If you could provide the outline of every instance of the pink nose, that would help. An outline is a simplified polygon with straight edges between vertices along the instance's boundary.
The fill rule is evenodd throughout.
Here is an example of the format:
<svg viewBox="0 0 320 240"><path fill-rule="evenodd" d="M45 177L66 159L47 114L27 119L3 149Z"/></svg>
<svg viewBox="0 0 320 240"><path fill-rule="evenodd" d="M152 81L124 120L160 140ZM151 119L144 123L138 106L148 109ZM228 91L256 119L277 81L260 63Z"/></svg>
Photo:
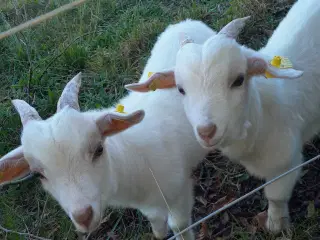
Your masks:
<svg viewBox="0 0 320 240"><path fill-rule="evenodd" d="M72 215L74 219L78 224L87 228L89 228L90 225L92 221L93 217L93 211L92 206L88 205L83 208L72 213Z"/></svg>
<svg viewBox="0 0 320 240"><path fill-rule="evenodd" d="M203 126L199 126L197 127L197 131L199 135L205 142L209 142L214 136L216 134L217 128L215 124L211 123L210 124Z"/></svg>

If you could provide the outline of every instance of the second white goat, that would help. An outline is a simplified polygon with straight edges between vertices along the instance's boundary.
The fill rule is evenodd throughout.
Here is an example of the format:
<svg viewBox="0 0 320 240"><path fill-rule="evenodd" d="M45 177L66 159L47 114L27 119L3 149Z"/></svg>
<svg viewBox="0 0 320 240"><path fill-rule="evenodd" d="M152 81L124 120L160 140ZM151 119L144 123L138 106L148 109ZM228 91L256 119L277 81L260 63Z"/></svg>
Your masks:
<svg viewBox="0 0 320 240"><path fill-rule="evenodd" d="M192 169L204 158L208 151L201 147L194 136L182 106L180 94L173 90L166 93L152 93L148 94L132 93L120 101L125 107L125 111L132 114L115 113L114 108L81 112L78 103L78 95L81 79L80 73L68 83L59 99L57 111L52 117L42 120L35 109L22 100L14 100L13 104L20 115L23 126L21 146L1 158L0 165L1 178L0 183L23 177L30 172L36 172L41 175L43 187L57 200L71 219L79 231L90 232L98 227L106 206L138 208L151 222L154 235L158 238L164 238L167 233L167 223L174 232L184 229L191 223L191 212L193 204L193 185L191 177ZM174 66L176 55L180 47L178 41L171 41L179 37L179 32L184 32L193 37L197 43L202 43L215 33L202 22L189 20L168 27L160 36L153 49L140 81L145 81L149 71L161 71ZM170 214L149 168L151 168L165 196L173 215ZM192 229L183 235L184 239L194 239Z"/></svg>
<svg viewBox="0 0 320 240"><path fill-rule="evenodd" d="M186 113L196 136L201 145L206 148L220 148L224 154L232 160L239 162L246 167L249 172L258 177L268 180L301 163L303 143L307 141L320 130L320 33L319 29L320 17L320 5L318 0L298 0L275 31L265 47L259 51L255 51L237 43L235 39L245 24L246 18L237 19L229 23L217 34L211 37L203 44L199 44L189 39L187 44L182 42L181 49L178 53L175 68L167 71L163 74L159 72L150 77L146 82L127 86L128 90L147 91L151 83L160 89L170 88L176 86L184 98L183 102ZM288 202L300 171L296 171L266 187L265 192L269 202L267 228L276 233L289 226L289 219ZM272 66L269 61L276 55L288 57L298 70L291 68L283 69ZM273 78L265 78L266 73L272 74Z"/></svg>

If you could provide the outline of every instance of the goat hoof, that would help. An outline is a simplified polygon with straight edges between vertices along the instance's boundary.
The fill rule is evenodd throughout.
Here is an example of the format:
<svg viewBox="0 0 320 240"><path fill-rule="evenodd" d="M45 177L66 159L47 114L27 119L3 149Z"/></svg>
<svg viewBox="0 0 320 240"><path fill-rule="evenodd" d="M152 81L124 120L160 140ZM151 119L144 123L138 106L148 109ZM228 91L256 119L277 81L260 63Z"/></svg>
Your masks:
<svg viewBox="0 0 320 240"><path fill-rule="evenodd" d="M86 240L87 237L86 234L78 232L76 232L77 236L77 239L80 240Z"/></svg>
<svg viewBox="0 0 320 240"><path fill-rule="evenodd" d="M165 239L167 235L166 233L159 232L155 232L153 233L154 237L153 239L160 240Z"/></svg>
<svg viewBox="0 0 320 240"><path fill-rule="evenodd" d="M146 235L145 233L141 239L146 240L162 240L167 236L161 237L163 236L156 236L155 233L146 233Z"/></svg>
<svg viewBox="0 0 320 240"><path fill-rule="evenodd" d="M268 217L268 218L265 225L267 230L274 234L278 234L279 233L283 230L285 230L289 228L290 226L290 221L289 217L273 218L269 216Z"/></svg>

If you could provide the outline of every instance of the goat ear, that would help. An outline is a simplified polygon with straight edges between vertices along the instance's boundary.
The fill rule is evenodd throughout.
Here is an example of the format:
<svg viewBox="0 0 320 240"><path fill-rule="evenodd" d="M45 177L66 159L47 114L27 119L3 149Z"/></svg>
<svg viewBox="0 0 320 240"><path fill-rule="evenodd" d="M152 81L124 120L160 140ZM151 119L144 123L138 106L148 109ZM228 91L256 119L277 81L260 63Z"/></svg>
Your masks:
<svg viewBox="0 0 320 240"><path fill-rule="evenodd" d="M179 35L179 40L180 48L184 46L184 45L188 43L192 43L194 42L186 33L182 32L180 32Z"/></svg>
<svg viewBox="0 0 320 240"><path fill-rule="evenodd" d="M234 39L238 38L237 37L240 33L244 27L246 22L250 17L251 16L246 16L248 17L240 18L236 19L232 21L225 26L220 30L218 34L224 34L229 37Z"/></svg>
<svg viewBox="0 0 320 240"><path fill-rule="evenodd" d="M118 133L127 129L139 123L143 120L145 114L143 110L140 110L127 115L119 115L111 113L108 113L100 117L96 122L97 125L103 136L109 136Z"/></svg>
<svg viewBox="0 0 320 240"><path fill-rule="evenodd" d="M23 152L23 147L21 146L17 148L8 153L0 159L0 185L25 177L26 175L30 173L29 163L25 160Z"/></svg>
<svg viewBox="0 0 320 240"><path fill-rule="evenodd" d="M247 74L250 75L263 75L267 72L271 74L274 78L295 79L300 77L303 73L303 71L292 69L294 68L282 69L274 67L267 63L264 59L256 57L252 57L247 59L248 67Z"/></svg>
<svg viewBox="0 0 320 240"><path fill-rule="evenodd" d="M25 126L29 120L41 120L41 118L36 110L23 100L15 99L16 100L12 100L12 102L14 106L18 113L19 113L22 124Z"/></svg>
<svg viewBox="0 0 320 240"><path fill-rule="evenodd" d="M57 112L58 112L64 108L66 106L68 106L78 111L80 111L80 109L78 101L78 96L81 84L81 72L68 82L63 91L57 105Z"/></svg>
<svg viewBox="0 0 320 240"><path fill-rule="evenodd" d="M125 85L125 88L132 91L141 92L155 91L157 89L165 89L172 88L176 86L175 78L173 69L169 71L159 72L153 74L146 82L142 82L131 84Z"/></svg>

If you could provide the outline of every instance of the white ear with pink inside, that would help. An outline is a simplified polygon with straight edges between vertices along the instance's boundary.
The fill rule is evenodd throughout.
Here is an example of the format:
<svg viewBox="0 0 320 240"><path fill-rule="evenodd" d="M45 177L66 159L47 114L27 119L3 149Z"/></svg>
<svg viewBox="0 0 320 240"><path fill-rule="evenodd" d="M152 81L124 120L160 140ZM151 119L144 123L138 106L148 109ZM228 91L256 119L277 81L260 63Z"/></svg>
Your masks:
<svg viewBox="0 0 320 240"><path fill-rule="evenodd" d="M98 128L103 136L110 136L116 134L125 130L139 123L144 119L145 113L143 110L139 110L132 113L124 115L116 113L108 113L102 116L96 120L96 123Z"/></svg>
<svg viewBox="0 0 320 240"><path fill-rule="evenodd" d="M5 155L0 159L0 186L11 182L18 179L21 179L29 174L30 172L29 164L28 163L24 157L23 147L21 146L20 146Z"/></svg>
<svg viewBox="0 0 320 240"><path fill-rule="evenodd" d="M175 77L174 72L174 70L167 70L169 71L157 72L152 74L147 81L125 85L125 88L128 90L138 92L145 92L154 91L157 89L168 89L176 87Z"/></svg>
<svg viewBox="0 0 320 240"><path fill-rule="evenodd" d="M272 75L274 78L295 79L300 77L303 75L303 71L297 70L293 68L279 68L275 67L268 63L262 58L258 57L251 57L247 59L247 66L248 66L247 70L247 74L252 76L257 75L264 75L268 73Z"/></svg>

